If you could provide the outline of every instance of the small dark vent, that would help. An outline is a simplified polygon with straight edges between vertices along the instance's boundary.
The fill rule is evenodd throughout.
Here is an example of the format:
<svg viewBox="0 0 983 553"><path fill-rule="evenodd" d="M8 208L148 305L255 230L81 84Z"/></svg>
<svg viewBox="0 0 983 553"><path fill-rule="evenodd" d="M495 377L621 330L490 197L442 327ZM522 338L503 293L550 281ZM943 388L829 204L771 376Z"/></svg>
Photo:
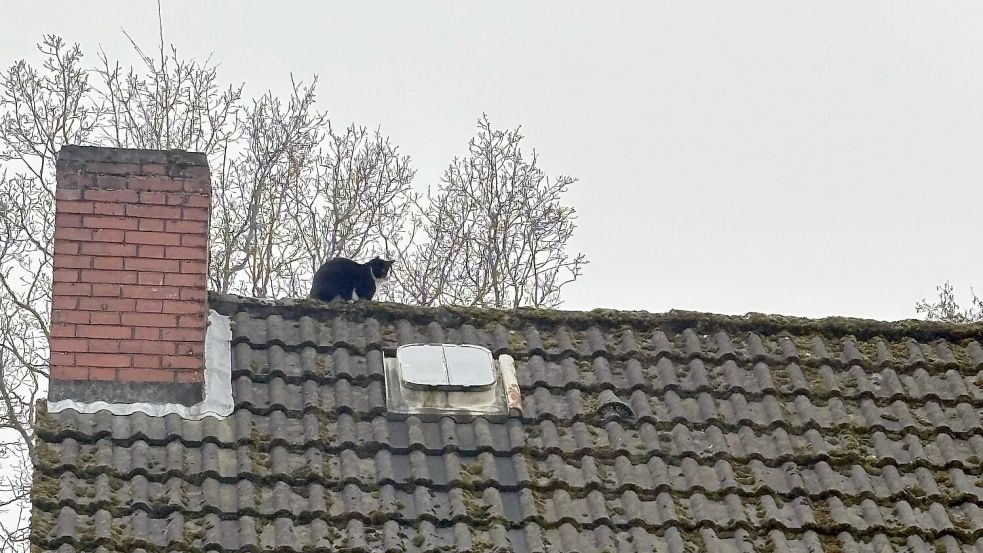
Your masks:
<svg viewBox="0 0 983 553"><path fill-rule="evenodd" d="M604 390L599 395L598 399L599 405L598 412L603 421L616 420L627 421L635 418L635 414L629 404L622 400L612 390Z"/></svg>

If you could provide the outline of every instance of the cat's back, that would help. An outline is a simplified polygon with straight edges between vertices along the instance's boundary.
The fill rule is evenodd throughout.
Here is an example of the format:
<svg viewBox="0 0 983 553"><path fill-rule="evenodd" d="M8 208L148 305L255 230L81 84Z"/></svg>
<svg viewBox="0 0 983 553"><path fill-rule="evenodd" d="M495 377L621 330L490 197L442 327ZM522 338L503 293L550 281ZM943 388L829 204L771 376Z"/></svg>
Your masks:
<svg viewBox="0 0 983 553"><path fill-rule="evenodd" d="M314 275L335 275L348 273L360 267L358 263L349 259L341 257L336 257L325 262L317 271Z"/></svg>
<svg viewBox="0 0 983 553"><path fill-rule="evenodd" d="M355 286L353 282L361 265L347 258L336 257L327 261L314 273L310 297L330 302L334 297L340 296L345 297L350 295Z"/></svg>

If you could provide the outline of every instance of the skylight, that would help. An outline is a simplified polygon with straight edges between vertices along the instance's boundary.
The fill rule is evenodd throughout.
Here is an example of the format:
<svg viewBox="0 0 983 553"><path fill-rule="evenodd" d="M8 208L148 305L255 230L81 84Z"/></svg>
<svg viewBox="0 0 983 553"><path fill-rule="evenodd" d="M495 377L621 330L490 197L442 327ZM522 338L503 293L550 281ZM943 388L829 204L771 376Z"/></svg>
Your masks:
<svg viewBox="0 0 983 553"><path fill-rule="evenodd" d="M474 345L434 344L414 344L401 346L397 349L396 356L402 381L408 388L419 389L434 389L448 391L476 391L489 389L496 383L491 352L486 348Z"/></svg>

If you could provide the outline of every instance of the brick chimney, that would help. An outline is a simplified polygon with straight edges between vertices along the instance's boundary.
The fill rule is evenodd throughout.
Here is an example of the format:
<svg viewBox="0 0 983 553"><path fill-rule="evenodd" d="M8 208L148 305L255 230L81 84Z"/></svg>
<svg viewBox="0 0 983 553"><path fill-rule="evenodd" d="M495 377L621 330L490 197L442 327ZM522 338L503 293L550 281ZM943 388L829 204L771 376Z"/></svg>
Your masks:
<svg viewBox="0 0 983 553"><path fill-rule="evenodd" d="M49 400L172 403L191 405L201 400L204 375L204 347L207 319L207 244L211 178L204 153L65 146L58 155L54 243Z"/></svg>

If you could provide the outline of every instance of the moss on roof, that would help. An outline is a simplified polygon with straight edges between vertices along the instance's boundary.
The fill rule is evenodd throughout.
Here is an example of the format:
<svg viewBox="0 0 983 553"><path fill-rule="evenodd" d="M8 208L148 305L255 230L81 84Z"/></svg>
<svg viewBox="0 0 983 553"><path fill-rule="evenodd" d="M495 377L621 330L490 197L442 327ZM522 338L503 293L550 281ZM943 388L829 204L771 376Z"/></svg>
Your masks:
<svg viewBox="0 0 983 553"><path fill-rule="evenodd" d="M500 309L455 306L425 307L383 302L329 303L311 299L266 300L214 292L209 293L210 306L220 313L230 315L238 311L245 311L260 316L275 314L290 319L306 316L319 320L326 320L338 314L357 319L373 318L383 321L403 319L417 323L437 322L445 326L468 324L480 327L491 324L501 324L508 328L523 328L530 324L568 327L578 329L594 326L602 328L630 328L643 331L657 329L679 331L688 328L704 333L722 330L729 332L754 332L764 335L787 333L797 335L819 335L831 338L851 336L863 341L878 336L892 341L910 338L925 342L941 339L954 341L983 338L983 323L962 324L910 319L891 322L845 317L831 317L816 319L771 314L751 313L741 316L674 310L664 313L602 309L587 311L570 311L534 308Z"/></svg>

